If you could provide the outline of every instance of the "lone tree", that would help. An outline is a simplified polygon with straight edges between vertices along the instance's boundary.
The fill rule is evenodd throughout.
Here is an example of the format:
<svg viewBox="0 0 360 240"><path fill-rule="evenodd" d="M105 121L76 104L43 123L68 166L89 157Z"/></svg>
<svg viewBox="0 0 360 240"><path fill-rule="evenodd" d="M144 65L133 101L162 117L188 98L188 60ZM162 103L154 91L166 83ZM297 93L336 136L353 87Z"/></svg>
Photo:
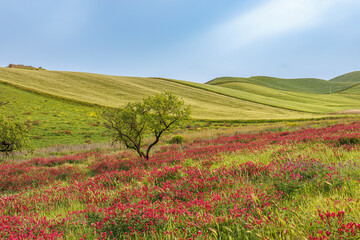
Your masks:
<svg viewBox="0 0 360 240"><path fill-rule="evenodd" d="M123 107L118 109L106 109L102 112L106 122L106 125L111 132L114 140L114 142L123 142L127 148L135 150L139 156L148 159L151 148L158 143L163 133L177 127L182 122L190 118L190 106L184 104L184 101L173 94L174 93L167 92L166 93L158 94L148 97L141 102L129 103ZM152 142L149 144L144 144L144 138L148 135L152 135Z"/></svg>

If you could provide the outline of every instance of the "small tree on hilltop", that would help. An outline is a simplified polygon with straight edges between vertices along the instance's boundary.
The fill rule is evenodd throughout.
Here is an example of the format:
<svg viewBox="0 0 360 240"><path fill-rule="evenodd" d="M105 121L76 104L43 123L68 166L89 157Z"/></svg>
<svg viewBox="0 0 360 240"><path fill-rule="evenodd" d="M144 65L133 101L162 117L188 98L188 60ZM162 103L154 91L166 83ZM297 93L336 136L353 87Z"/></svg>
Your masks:
<svg viewBox="0 0 360 240"><path fill-rule="evenodd" d="M141 102L129 103L123 107L118 109L108 109L104 110L103 115L106 121L106 125L111 132L114 140L114 142L123 142L127 148L135 150L139 156L148 159L152 147L158 143L163 133L172 129L179 125L182 122L190 118L190 106L184 104L184 101L180 99L172 93L166 92L166 93L154 95L145 99ZM144 138L148 135L152 135L152 143L145 145L144 142Z"/></svg>

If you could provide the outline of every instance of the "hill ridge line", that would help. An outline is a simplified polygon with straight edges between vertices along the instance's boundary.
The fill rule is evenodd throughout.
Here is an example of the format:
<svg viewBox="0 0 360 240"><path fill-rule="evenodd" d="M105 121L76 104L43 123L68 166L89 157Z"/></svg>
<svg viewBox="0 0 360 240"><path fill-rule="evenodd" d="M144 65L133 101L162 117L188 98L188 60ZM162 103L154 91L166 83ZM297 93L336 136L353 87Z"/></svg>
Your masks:
<svg viewBox="0 0 360 240"><path fill-rule="evenodd" d="M267 104L255 101L251 101L251 100L234 96L218 92L212 90L199 87L188 84L184 82L180 82L179 80L175 80L163 78L156 78L154 79L159 79L167 81L170 81L175 83L180 84L187 86L193 87L199 89L217 94L228 97L245 101L262 105L277 108L287 110L295 112L299 112L315 114L315 113L308 111L297 110L280 106L270 105L272 104Z"/></svg>

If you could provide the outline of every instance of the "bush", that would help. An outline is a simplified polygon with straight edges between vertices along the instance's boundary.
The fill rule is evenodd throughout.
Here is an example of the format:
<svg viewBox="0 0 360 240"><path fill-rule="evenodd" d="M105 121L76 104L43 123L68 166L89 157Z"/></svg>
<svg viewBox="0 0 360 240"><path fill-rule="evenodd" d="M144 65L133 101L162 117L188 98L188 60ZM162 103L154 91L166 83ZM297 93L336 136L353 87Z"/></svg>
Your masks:
<svg viewBox="0 0 360 240"><path fill-rule="evenodd" d="M4 118L0 118L0 153L7 155L12 152L21 150L30 149L28 132L25 125L20 123L16 123L12 121L7 120Z"/></svg>
<svg viewBox="0 0 360 240"><path fill-rule="evenodd" d="M183 136L178 135L173 137L167 142L170 144L182 144L184 141L185 140Z"/></svg>

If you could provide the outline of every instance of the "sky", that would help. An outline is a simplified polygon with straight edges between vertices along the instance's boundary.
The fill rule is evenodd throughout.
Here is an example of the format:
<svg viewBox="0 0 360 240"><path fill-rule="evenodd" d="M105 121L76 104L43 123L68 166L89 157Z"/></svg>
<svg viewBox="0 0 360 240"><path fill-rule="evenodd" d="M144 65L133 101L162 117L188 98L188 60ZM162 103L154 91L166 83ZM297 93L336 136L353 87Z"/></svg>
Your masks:
<svg viewBox="0 0 360 240"><path fill-rule="evenodd" d="M0 66L4 67L11 63L38 66L51 70L86 72L125 76L154 77L170 78L203 83L217 77L230 76L236 77L265 76L288 78L315 77L327 80L348 72L360 70L360 0L162 0L32 0L0 0Z"/></svg>

